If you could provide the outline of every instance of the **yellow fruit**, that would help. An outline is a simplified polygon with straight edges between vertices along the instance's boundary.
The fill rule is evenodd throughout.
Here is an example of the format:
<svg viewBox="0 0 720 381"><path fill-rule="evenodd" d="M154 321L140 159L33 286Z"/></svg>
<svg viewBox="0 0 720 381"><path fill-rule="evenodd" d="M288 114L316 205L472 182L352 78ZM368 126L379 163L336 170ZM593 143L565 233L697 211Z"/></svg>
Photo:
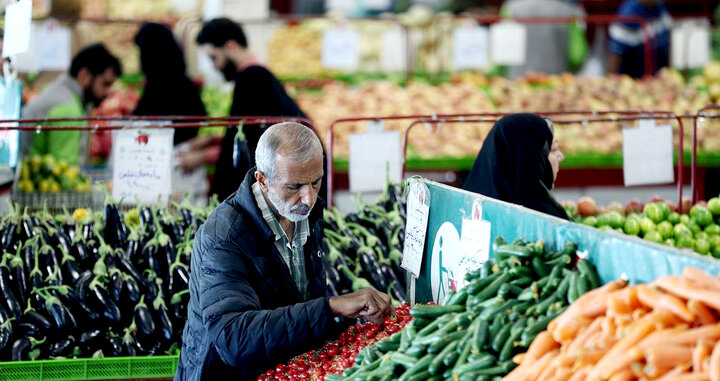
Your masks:
<svg viewBox="0 0 720 381"><path fill-rule="evenodd" d="M708 82L719 81L720 79L720 62L716 61L714 61L707 64L704 69L704 74Z"/></svg>
<svg viewBox="0 0 720 381"><path fill-rule="evenodd" d="M22 180L19 184L19 188L22 192L26 193L30 193L34 192L35 188L33 183L26 179Z"/></svg>
<svg viewBox="0 0 720 381"><path fill-rule="evenodd" d="M75 180L77 177L80 171L78 166L74 165L67 168L65 172L66 177L70 180Z"/></svg>
<svg viewBox="0 0 720 381"><path fill-rule="evenodd" d="M77 221L84 221L87 217L89 215L89 211L87 209L83 208L79 208L73 211L73 218Z"/></svg>
<svg viewBox="0 0 720 381"><path fill-rule="evenodd" d="M708 90L709 95L714 99L716 99L720 98L720 82L714 82L709 85Z"/></svg>
<svg viewBox="0 0 720 381"><path fill-rule="evenodd" d="M49 184L48 191L51 193L58 193L60 190L60 185L55 181L50 181Z"/></svg>
<svg viewBox="0 0 720 381"><path fill-rule="evenodd" d="M30 168L27 166L23 166L21 170L21 179L25 180L29 180L30 178Z"/></svg>
<svg viewBox="0 0 720 381"><path fill-rule="evenodd" d="M56 165L51 167L53 169L51 169L53 176L58 177L62 172L62 170L60 166Z"/></svg>
<svg viewBox="0 0 720 381"><path fill-rule="evenodd" d="M50 186L50 181L46 180L42 180L39 184L39 190L44 193L49 192Z"/></svg>

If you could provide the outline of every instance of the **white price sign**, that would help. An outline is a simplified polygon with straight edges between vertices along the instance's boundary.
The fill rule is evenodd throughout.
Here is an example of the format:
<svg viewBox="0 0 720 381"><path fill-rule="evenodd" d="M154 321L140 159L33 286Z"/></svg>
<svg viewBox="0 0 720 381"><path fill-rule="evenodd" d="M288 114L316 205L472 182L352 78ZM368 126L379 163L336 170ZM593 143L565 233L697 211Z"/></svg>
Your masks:
<svg viewBox="0 0 720 381"><path fill-rule="evenodd" d="M429 195L426 195L427 188L423 183L414 182L409 185L409 194L407 204L407 218L404 243L403 258L401 266L410 272L415 278L419 277L424 252L425 242L429 217L429 206L425 201L429 201Z"/></svg>
<svg viewBox="0 0 720 381"><path fill-rule="evenodd" d="M401 162L400 135L399 131L369 132L373 129L369 127L367 133L361 134L351 134L349 140L349 180L351 192L376 191L384 189L388 177L393 183L401 180L402 167Z"/></svg>
<svg viewBox="0 0 720 381"><path fill-rule="evenodd" d="M457 281L457 290L466 286L465 275L480 268L488 259L489 255L491 231L491 223L483 220L463 219L462 224L460 242L460 258L458 262Z"/></svg>
<svg viewBox="0 0 720 381"><path fill-rule="evenodd" d="M2 56L7 57L22 53L28 50L30 44L32 9L32 0L21 0L10 4L5 9L5 29L4 34Z"/></svg>
<svg viewBox="0 0 720 381"><path fill-rule="evenodd" d="M453 63L454 70L476 69L485 69L488 65L488 31L487 27L474 26L458 28L453 31L453 47L452 51Z"/></svg>
<svg viewBox="0 0 720 381"><path fill-rule="evenodd" d="M136 200L149 204L166 203L172 190L172 162L174 129L124 129L117 132L113 137L113 182L112 193L114 198L123 200L123 204L134 204Z"/></svg>
<svg viewBox="0 0 720 381"><path fill-rule="evenodd" d="M493 63L503 65L525 65L526 59L527 28L523 25L515 22L501 22L490 27L491 53L491 58Z"/></svg>
<svg viewBox="0 0 720 381"><path fill-rule="evenodd" d="M324 31L323 35L322 50L322 63L326 68L346 70L353 70L357 68L359 64L359 35L354 29L346 28L331 28Z"/></svg>
<svg viewBox="0 0 720 381"><path fill-rule="evenodd" d="M625 186L660 184L666 184L674 181L673 160L673 134L671 126L662 126L654 127L654 122L640 120L640 128L629 128L623 129L623 169Z"/></svg>

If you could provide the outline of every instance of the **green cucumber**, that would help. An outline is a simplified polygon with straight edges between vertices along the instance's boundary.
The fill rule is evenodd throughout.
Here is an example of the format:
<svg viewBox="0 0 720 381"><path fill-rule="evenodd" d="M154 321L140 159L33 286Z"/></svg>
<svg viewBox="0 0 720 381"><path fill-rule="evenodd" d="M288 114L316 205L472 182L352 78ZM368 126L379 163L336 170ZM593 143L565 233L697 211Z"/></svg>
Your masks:
<svg viewBox="0 0 720 381"><path fill-rule="evenodd" d="M522 329L518 329L513 333L510 336L507 340L503 345L498 358L501 361L506 361L511 359L513 350L516 346L516 342L520 339L522 333Z"/></svg>
<svg viewBox="0 0 720 381"><path fill-rule="evenodd" d="M466 362L469 355L471 351L472 345L472 341L468 340L465 345L453 368L453 374L455 374L458 368L463 366Z"/></svg>
<svg viewBox="0 0 720 381"><path fill-rule="evenodd" d="M511 335L518 331L522 332L525 328L526 328L528 319L527 317L523 317L519 319L512 325L511 331Z"/></svg>
<svg viewBox="0 0 720 381"><path fill-rule="evenodd" d="M411 367L406 370L398 380L399 381L406 381L412 376L422 371L428 367L433 360L434 356L429 354L419 360Z"/></svg>
<svg viewBox="0 0 720 381"><path fill-rule="evenodd" d="M459 340L467 333L464 331L457 331L452 333L445 335L440 339L442 340L437 341L430 345L427 349L428 353L439 353L450 344Z"/></svg>
<svg viewBox="0 0 720 381"><path fill-rule="evenodd" d="M537 277L541 278L546 276L550 274L545 263L540 257L534 257L531 262L531 264L534 270Z"/></svg>
<svg viewBox="0 0 720 381"><path fill-rule="evenodd" d="M379 342L374 346L381 352L385 353L398 350L400 346L400 339L394 339L395 336L402 336L403 333L397 332L385 340Z"/></svg>
<svg viewBox="0 0 720 381"><path fill-rule="evenodd" d="M593 289L600 287L600 282L599 277L594 267L588 260L584 259L579 259L577 263L577 267L581 274L587 276L590 284L590 288Z"/></svg>
<svg viewBox="0 0 720 381"><path fill-rule="evenodd" d="M502 260L511 256L515 257L524 258L528 258L532 256L533 252L531 248L525 246L515 245L501 245L496 248L494 252L494 255L497 259Z"/></svg>
<svg viewBox="0 0 720 381"><path fill-rule="evenodd" d="M540 297L543 298L547 297L554 289L555 286L553 284L554 280L558 278L562 270L562 266L557 265L553 267L548 277L542 278L547 280L542 289L540 293Z"/></svg>
<svg viewBox="0 0 720 381"><path fill-rule="evenodd" d="M456 374L461 375L467 373L471 373L488 367L496 363L497 359L493 355L488 354L481 356L476 362L470 362L466 363L461 366L455 368L454 371Z"/></svg>
<svg viewBox="0 0 720 381"><path fill-rule="evenodd" d="M426 336L426 335L436 331L439 327L441 323L441 322L445 322L449 321L452 317L449 313L448 315L442 317L435 320L416 333L416 337Z"/></svg>
<svg viewBox="0 0 720 381"><path fill-rule="evenodd" d="M503 284L508 282L513 276L507 273L503 273L501 275L481 291L476 294L474 300L480 299L481 302L495 295L500 288Z"/></svg>
<svg viewBox="0 0 720 381"><path fill-rule="evenodd" d="M484 319L478 318L478 322L473 333L473 350L478 351L482 350L488 337L489 329L489 325L488 321Z"/></svg>
<svg viewBox="0 0 720 381"><path fill-rule="evenodd" d="M389 359L392 363L400 365L408 369L410 368L418 362L417 358L398 352L394 352L389 355Z"/></svg>
<svg viewBox="0 0 720 381"><path fill-rule="evenodd" d="M328 381L343 381L345 378L341 375L329 373L325 375L325 380Z"/></svg>
<svg viewBox="0 0 720 381"><path fill-rule="evenodd" d="M417 359L418 358L425 353L427 349L427 345L420 345L414 344L404 352L406 354Z"/></svg>
<svg viewBox="0 0 720 381"><path fill-rule="evenodd" d="M429 318L437 318L450 313L457 312L462 312L466 307L459 305L449 305L445 306L431 305L417 305L410 310L410 314L412 317Z"/></svg>
<svg viewBox="0 0 720 381"><path fill-rule="evenodd" d="M493 319L493 321L489 329L489 337L492 341L492 338L496 337L500 330L502 329L503 325L507 324L508 323L504 320L508 317L501 314L497 314Z"/></svg>
<svg viewBox="0 0 720 381"><path fill-rule="evenodd" d="M435 375L439 373L443 366L443 360L447 357L450 352L454 352L458 344L458 341L453 341L440 352L433 360L428 367L428 371L433 375Z"/></svg>
<svg viewBox="0 0 720 381"><path fill-rule="evenodd" d="M498 333L495 337L493 337L491 348L496 352L500 352L504 343L505 343L510 335L510 331L513 325L506 324Z"/></svg>
<svg viewBox="0 0 720 381"><path fill-rule="evenodd" d="M570 284L568 290L567 299L568 303L572 304L574 302L578 299L579 295L578 294L577 284L579 276L577 273L573 273L570 277Z"/></svg>
<svg viewBox="0 0 720 381"><path fill-rule="evenodd" d="M454 350L450 351L443 359L443 365L446 367L451 368L448 370L452 370L452 368L458 359L460 355L456 349L460 346L456 346Z"/></svg>
<svg viewBox="0 0 720 381"><path fill-rule="evenodd" d="M397 349L402 352L409 348L417 333L415 325L416 319L412 323L407 325L401 332L402 334L399 348Z"/></svg>
<svg viewBox="0 0 720 381"><path fill-rule="evenodd" d="M533 270L526 266L518 266L513 268L508 272L512 275L519 278L522 277L531 277L533 274Z"/></svg>
<svg viewBox="0 0 720 381"><path fill-rule="evenodd" d="M531 284L533 282L533 278L529 276L523 276L525 277L520 277L510 282L511 285L524 288Z"/></svg>
<svg viewBox="0 0 720 381"><path fill-rule="evenodd" d="M548 266L565 266L571 263L573 261L572 260L571 256L567 254L563 254L557 258L546 262Z"/></svg>
<svg viewBox="0 0 720 381"><path fill-rule="evenodd" d="M522 333L520 339L520 346L526 348L528 348L532 342L537 336L539 334L532 334L527 331L523 332Z"/></svg>
<svg viewBox="0 0 720 381"><path fill-rule="evenodd" d="M516 312L524 315L528 307L532 305L532 303L528 301L524 301L514 305L511 309L512 312Z"/></svg>
<svg viewBox="0 0 720 381"><path fill-rule="evenodd" d="M469 295L475 295L475 294L489 285L502 274L500 273L495 273L479 279L473 280L466 288Z"/></svg>
<svg viewBox="0 0 720 381"><path fill-rule="evenodd" d="M445 304L445 306L458 305L464 305L468 297L468 292L467 288L464 288L458 291L457 291L449 298Z"/></svg>
<svg viewBox="0 0 720 381"><path fill-rule="evenodd" d="M579 297L583 295L589 291L590 289L590 281L587 275L583 274L582 273L576 283L576 291Z"/></svg>
<svg viewBox="0 0 720 381"><path fill-rule="evenodd" d="M533 324L528 326L525 330L528 334L537 334L546 329L548 324L553 320L555 316L551 316L547 316L540 318Z"/></svg>
<svg viewBox="0 0 720 381"><path fill-rule="evenodd" d="M429 372L430 371L423 371L413 375L406 379L409 381L424 381L428 379L432 376Z"/></svg>

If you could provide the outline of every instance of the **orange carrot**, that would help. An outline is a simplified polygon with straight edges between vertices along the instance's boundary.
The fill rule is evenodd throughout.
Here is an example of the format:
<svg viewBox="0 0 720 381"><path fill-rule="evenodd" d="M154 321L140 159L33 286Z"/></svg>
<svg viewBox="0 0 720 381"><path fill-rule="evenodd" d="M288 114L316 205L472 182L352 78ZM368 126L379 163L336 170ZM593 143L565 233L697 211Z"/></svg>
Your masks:
<svg viewBox="0 0 720 381"><path fill-rule="evenodd" d="M692 286L685 279L673 277L662 277L653 282L663 289L671 293L686 299L694 299L703 302L708 306L716 310L720 310L720 292L701 289Z"/></svg>
<svg viewBox="0 0 720 381"><path fill-rule="evenodd" d="M660 292L652 288L645 285L637 285L637 294L638 298L643 305L656 309L666 310L673 313L685 321L691 322L695 320L695 316L689 311L685 303L675 296Z"/></svg>
<svg viewBox="0 0 720 381"><path fill-rule="evenodd" d="M704 364L706 360L710 354L711 346L705 342L701 342L693 349L693 364L692 368L694 373L700 373L704 371Z"/></svg>
<svg viewBox="0 0 720 381"><path fill-rule="evenodd" d="M589 325L592 320L586 317L582 316L578 316L575 318L562 320L555 328L556 329L552 332L552 336L557 342L561 342L573 339L580 330L585 327Z"/></svg>
<svg viewBox="0 0 720 381"><path fill-rule="evenodd" d="M535 361L551 351L558 348L560 344L554 340L551 334L547 331L543 331L533 340L524 357L521 364L524 365Z"/></svg>
<svg viewBox="0 0 720 381"><path fill-rule="evenodd" d="M601 326L604 319L596 318L592 323L576 336L575 340L570 342L566 349L570 354L575 353L584 347L588 346L589 339L596 333L601 333Z"/></svg>
<svg viewBox="0 0 720 381"><path fill-rule="evenodd" d="M635 379L635 377L631 370L627 369L617 372L609 378L609 381L631 381Z"/></svg>
<svg viewBox="0 0 720 381"><path fill-rule="evenodd" d="M717 319L715 315L706 305L699 301L695 300L689 300L687 305L689 310L698 317L698 319L702 325L706 325L713 324L717 323Z"/></svg>
<svg viewBox="0 0 720 381"><path fill-rule="evenodd" d="M582 367L584 368L576 369L574 375L567 381L582 381L586 380L586 376L588 375L590 371L590 367Z"/></svg>
<svg viewBox="0 0 720 381"><path fill-rule="evenodd" d="M673 368L685 364L691 363L693 358L693 350L691 347L683 346L668 345L666 346L656 346L645 349L645 356L648 364L656 368Z"/></svg>
<svg viewBox="0 0 720 381"><path fill-rule="evenodd" d="M537 375L541 374L558 355L558 351L552 351L547 353L540 358L525 371L518 380L531 380L536 379Z"/></svg>
<svg viewBox="0 0 720 381"><path fill-rule="evenodd" d="M637 355L638 351L627 351L634 346L646 336L656 329L656 324L672 319L672 313L660 311L655 311L645 316L625 332L624 337L617 342L605 355L598 363L591 374L591 379L598 378L607 379L617 368L612 365L619 363L625 363L626 358L632 356Z"/></svg>
<svg viewBox="0 0 720 381"><path fill-rule="evenodd" d="M647 346L656 345L695 345L698 341L703 340L715 341L720 339L720 323L707 326L703 326L676 333L671 333L665 336L660 337L656 337L646 340L643 344Z"/></svg>
<svg viewBox="0 0 720 381"><path fill-rule="evenodd" d="M522 353L515 355L512 360L514 363L519 365L522 364L523 361L526 356L526 354L525 353Z"/></svg>
<svg viewBox="0 0 720 381"><path fill-rule="evenodd" d="M573 370L569 368L565 367L561 368L556 371L554 376L549 380L552 381L564 381L569 379L573 374Z"/></svg>
<svg viewBox="0 0 720 381"><path fill-rule="evenodd" d="M711 379L707 373L683 373L678 375L674 375L666 378L664 376L661 381L710 381Z"/></svg>
<svg viewBox="0 0 720 381"><path fill-rule="evenodd" d="M683 269L683 275L686 279L692 283L697 285L702 288L716 291L720 291L720 280L713 277L704 271L697 268L688 266Z"/></svg>
<svg viewBox="0 0 720 381"><path fill-rule="evenodd" d="M709 371L710 381L720 381L720 340L715 345L712 352L710 358Z"/></svg>

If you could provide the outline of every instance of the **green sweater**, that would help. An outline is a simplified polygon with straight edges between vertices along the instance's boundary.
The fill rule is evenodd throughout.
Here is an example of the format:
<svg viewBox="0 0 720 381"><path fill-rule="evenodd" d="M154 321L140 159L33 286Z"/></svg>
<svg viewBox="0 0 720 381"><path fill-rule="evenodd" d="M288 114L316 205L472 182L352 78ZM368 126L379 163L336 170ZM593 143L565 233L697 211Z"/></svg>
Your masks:
<svg viewBox="0 0 720 381"><path fill-rule="evenodd" d="M35 119L50 118L69 118L82 117L86 116L81 98L82 90L75 80L65 73L51 84L34 100L23 109L23 117ZM68 131L53 130L27 134L23 135L23 153L28 153L34 155L51 155L57 160L65 160L69 165L81 164L83 155L84 141L85 132L76 130ZM58 126L83 124L80 122L53 123Z"/></svg>

